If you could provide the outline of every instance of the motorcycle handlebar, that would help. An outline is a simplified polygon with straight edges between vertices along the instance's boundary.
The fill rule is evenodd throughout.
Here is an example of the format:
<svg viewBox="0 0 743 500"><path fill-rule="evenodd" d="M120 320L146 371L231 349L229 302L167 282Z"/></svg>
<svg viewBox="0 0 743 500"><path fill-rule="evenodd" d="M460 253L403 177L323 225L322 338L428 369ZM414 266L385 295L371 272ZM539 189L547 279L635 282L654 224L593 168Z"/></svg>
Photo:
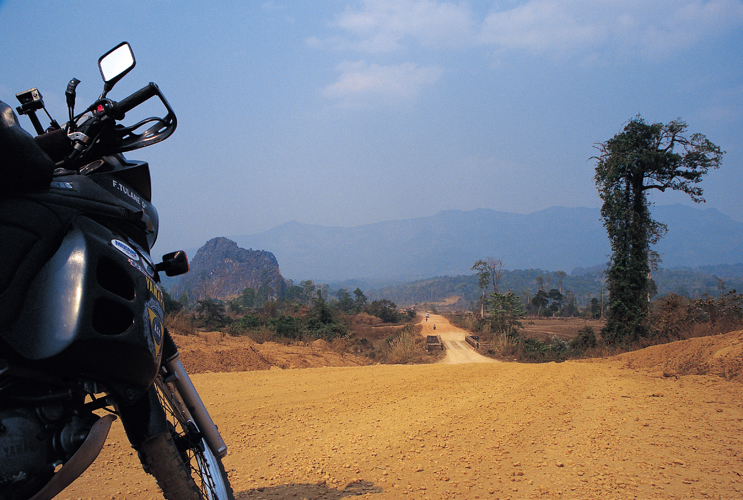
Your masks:
<svg viewBox="0 0 743 500"><path fill-rule="evenodd" d="M150 82L149 84L131 95L118 102L118 107L124 114L159 93L159 88L154 82Z"/></svg>

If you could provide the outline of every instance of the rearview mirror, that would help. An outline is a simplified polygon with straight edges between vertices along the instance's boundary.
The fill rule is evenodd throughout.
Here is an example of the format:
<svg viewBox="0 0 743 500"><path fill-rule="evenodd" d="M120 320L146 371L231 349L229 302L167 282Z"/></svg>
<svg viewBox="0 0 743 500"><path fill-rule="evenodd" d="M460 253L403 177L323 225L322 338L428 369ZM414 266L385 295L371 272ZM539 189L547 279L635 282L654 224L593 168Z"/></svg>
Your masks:
<svg viewBox="0 0 743 500"><path fill-rule="evenodd" d="M155 266L156 271L163 272L169 277L181 275L187 273L189 270L189 264L187 256L183 250L170 253L163 256L163 261Z"/></svg>
<svg viewBox="0 0 743 500"><path fill-rule="evenodd" d="M98 63L101 74L105 84L104 88L106 93L108 91L136 65L134 55L130 46L127 42L123 42L118 45L99 58Z"/></svg>

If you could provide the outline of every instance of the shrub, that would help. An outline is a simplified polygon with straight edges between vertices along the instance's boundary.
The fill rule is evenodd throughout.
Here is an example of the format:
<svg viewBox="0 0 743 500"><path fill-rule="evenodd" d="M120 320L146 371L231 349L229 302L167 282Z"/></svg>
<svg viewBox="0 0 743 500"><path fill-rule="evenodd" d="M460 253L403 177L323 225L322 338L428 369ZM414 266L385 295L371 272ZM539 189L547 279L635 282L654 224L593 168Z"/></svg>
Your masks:
<svg viewBox="0 0 743 500"><path fill-rule="evenodd" d="M686 332L688 331L690 325L694 320L694 312L690 299L672 293L653 301L649 317L650 331L652 336L657 340L668 341L672 341L687 338Z"/></svg>
<svg viewBox="0 0 743 500"><path fill-rule="evenodd" d="M280 315L275 318L270 318L268 321L268 326L275 331L276 334L285 337L292 339L297 339L301 338L301 321L296 317L285 315Z"/></svg>
<svg viewBox="0 0 743 500"><path fill-rule="evenodd" d="M396 304L386 299L378 299L380 300L375 300L367 307L367 311L371 314L380 318L383 322L390 323L394 323L400 321L400 314L398 313Z"/></svg>
<svg viewBox="0 0 743 500"><path fill-rule="evenodd" d="M584 351L588 349L595 348L597 344L596 336L592 327L586 325L578 331L578 335L569 342L568 344L570 348L579 351Z"/></svg>
<svg viewBox="0 0 743 500"><path fill-rule="evenodd" d="M275 336L273 331L269 328L264 325L254 329L246 330L245 335L254 341L259 344L270 341L273 341Z"/></svg>

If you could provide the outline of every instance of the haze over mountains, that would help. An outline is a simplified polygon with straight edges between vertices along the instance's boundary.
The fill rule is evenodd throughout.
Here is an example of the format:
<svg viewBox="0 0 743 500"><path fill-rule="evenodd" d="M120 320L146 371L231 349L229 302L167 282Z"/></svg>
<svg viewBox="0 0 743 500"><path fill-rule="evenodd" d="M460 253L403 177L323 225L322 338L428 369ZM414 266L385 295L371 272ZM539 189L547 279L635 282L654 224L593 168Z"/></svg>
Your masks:
<svg viewBox="0 0 743 500"><path fill-rule="evenodd" d="M290 222L258 234L231 237L240 247L267 250L277 256L282 276L298 281L309 279L329 283L356 278L383 280L406 281L437 276L471 274L470 268L476 260L491 257L501 259L508 270L537 268L549 271L562 270L570 274L575 268L604 265L610 252L606 231L601 224L599 208L574 208L554 207L526 215L479 209L470 211L450 210L428 217L397 221L390 221L353 227L330 227ZM662 267L695 267L743 262L743 224L733 220L714 209L694 208L676 204L652 208L653 218L668 225L668 233L655 248L662 257Z"/></svg>

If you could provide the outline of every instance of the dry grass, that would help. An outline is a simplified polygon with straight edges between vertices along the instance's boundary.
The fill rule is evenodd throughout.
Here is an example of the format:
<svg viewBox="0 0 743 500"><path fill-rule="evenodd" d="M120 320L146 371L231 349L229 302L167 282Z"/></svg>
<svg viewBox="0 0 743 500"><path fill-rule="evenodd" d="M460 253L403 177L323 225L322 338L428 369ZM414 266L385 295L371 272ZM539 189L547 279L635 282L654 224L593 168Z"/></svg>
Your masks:
<svg viewBox="0 0 743 500"><path fill-rule="evenodd" d="M365 339L371 341L375 341L383 339L388 339L394 336L405 325L374 326L363 324L353 324L351 327L352 336L358 339Z"/></svg>
<svg viewBox="0 0 743 500"><path fill-rule="evenodd" d="M168 330L177 334L184 335L192 335L196 333L196 329L192 315L184 313L182 310L177 312L168 314L165 318L165 325Z"/></svg>
<svg viewBox="0 0 743 500"><path fill-rule="evenodd" d="M418 364L431 362L431 356L429 356L426 350L425 338L421 335L422 325L407 325L400 330L397 335L390 340L383 352L383 362L386 364Z"/></svg>
<svg viewBox="0 0 743 500"><path fill-rule="evenodd" d="M352 326L364 325L373 326L381 324L383 322L381 318L363 312L352 316L351 321Z"/></svg>
<svg viewBox="0 0 743 500"><path fill-rule="evenodd" d="M246 330L244 335L248 337L254 341L259 344L275 340L275 336L274 331L263 325L256 328Z"/></svg>
<svg viewBox="0 0 743 500"><path fill-rule="evenodd" d="M577 336L579 331L586 326L590 326L598 335L605 323L603 319L562 318L539 318L529 317L522 320L523 328L519 330L522 336L548 342L553 336L557 336L564 340L569 340Z"/></svg>
<svg viewBox="0 0 743 500"><path fill-rule="evenodd" d="M198 332L198 336L205 340L206 343L213 345L220 344L225 335L224 333L215 331L213 332Z"/></svg>

